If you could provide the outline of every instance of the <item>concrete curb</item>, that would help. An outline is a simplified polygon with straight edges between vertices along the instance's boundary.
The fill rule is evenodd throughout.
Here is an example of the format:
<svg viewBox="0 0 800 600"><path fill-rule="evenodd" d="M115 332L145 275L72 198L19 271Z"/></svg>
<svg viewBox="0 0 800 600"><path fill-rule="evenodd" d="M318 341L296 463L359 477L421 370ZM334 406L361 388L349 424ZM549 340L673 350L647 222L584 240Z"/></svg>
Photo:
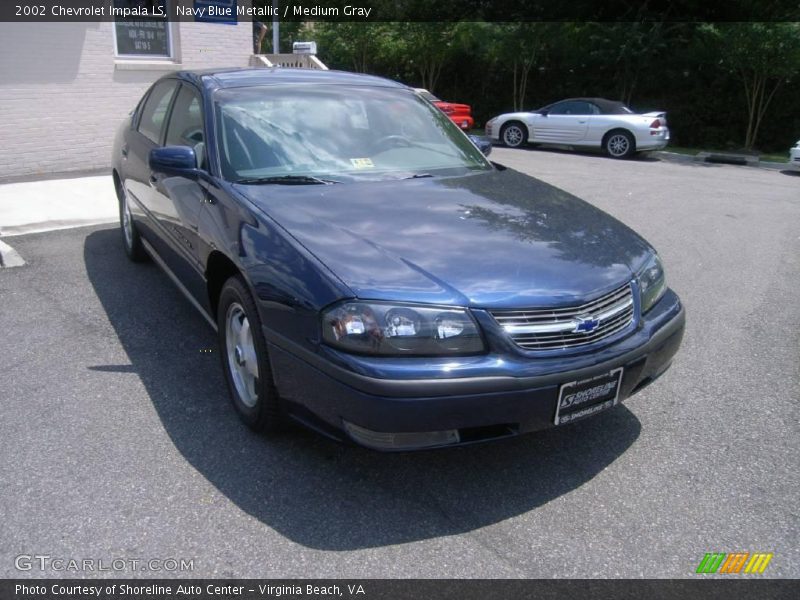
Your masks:
<svg viewBox="0 0 800 600"><path fill-rule="evenodd" d="M703 163L704 161L697 159L697 155L691 155L673 152L666 150L661 151L655 151L653 154L661 159L672 162L693 163ZM732 166L748 166L758 168L773 170L791 170L791 165L788 163L778 163L766 161L752 161L746 165L739 165L731 163L719 162L710 162L709 164L723 165L728 164L732 164Z"/></svg>
<svg viewBox="0 0 800 600"><path fill-rule="evenodd" d="M0 234L4 237L11 237L37 233L75 228L96 225L117 223L119 219L113 218L102 218L98 219L71 219L59 220L57 219L18 226L6 227L0 229Z"/></svg>
<svg viewBox="0 0 800 600"><path fill-rule="evenodd" d="M16 250L7 244L0 240L0 268L11 267L17 267L25 265L25 262Z"/></svg>

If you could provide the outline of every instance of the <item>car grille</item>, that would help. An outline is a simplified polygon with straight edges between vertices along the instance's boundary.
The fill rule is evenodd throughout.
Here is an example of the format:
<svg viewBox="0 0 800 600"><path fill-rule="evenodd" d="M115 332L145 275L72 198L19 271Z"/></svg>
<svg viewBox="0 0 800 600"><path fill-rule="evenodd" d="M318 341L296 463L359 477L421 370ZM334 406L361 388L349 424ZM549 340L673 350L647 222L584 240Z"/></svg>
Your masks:
<svg viewBox="0 0 800 600"><path fill-rule="evenodd" d="M623 331L631 325L634 319L634 307L632 289L629 283L608 294L580 306L564 307L550 309L506 310L490 311L493 317L517 345L527 350L558 350L578 348L601 341Z"/></svg>

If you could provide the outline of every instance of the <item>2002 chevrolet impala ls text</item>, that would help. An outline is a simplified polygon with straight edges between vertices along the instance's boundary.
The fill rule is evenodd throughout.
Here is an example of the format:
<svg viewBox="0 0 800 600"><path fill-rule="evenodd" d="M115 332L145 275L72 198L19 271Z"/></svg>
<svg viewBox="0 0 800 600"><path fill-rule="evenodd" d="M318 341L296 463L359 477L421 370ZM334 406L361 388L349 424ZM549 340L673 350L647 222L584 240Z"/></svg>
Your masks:
<svg viewBox="0 0 800 600"><path fill-rule="evenodd" d="M402 84L369 76L307 70L243 69L170 74L156 81L118 131L112 166L126 252L135 261L150 255L217 329L225 374L237 413L254 429L271 430L290 417L332 436L382 450L418 449L482 441L560 425L608 409L656 379L669 367L683 336L685 310L667 285L657 253L632 230L589 204L547 184L490 162L446 116Z"/></svg>

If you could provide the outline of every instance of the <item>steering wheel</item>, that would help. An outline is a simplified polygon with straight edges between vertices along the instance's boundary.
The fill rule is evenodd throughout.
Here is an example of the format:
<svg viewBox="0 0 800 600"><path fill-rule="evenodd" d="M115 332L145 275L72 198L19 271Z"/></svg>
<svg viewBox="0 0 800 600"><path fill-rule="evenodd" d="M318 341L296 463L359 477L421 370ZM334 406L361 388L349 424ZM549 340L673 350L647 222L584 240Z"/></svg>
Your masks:
<svg viewBox="0 0 800 600"><path fill-rule="evenodd" d="M393 134L382 137L373 144L376 150L382 149L385 145L387 149L397 146L404 147L410 147L414 144L407 137L397 134Z"/></svg>

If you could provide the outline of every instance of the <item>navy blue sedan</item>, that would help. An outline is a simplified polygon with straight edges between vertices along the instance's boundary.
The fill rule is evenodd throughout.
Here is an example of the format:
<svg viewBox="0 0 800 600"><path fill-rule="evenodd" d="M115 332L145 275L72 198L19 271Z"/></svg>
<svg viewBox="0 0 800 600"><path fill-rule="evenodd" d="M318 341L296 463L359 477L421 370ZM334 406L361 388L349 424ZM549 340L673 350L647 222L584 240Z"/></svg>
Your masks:
<svg viewBox="0 0 800 600"><path fill-rule="evenodd" d="M405 85L375 77L337 72L283 69L241 69L169 74L155 82L119 129L112 154L124 249L134 262L151 256L218 332L222 364L234 406L245 423L255 430L276 430L290 418L335 438L382 450L422 449L484 441L562 425L608 410L657 379L670 365L684 335L684 308L667 285L659 257L647 242L617 220L570 194L492 162L443 114Z"/></svg>

